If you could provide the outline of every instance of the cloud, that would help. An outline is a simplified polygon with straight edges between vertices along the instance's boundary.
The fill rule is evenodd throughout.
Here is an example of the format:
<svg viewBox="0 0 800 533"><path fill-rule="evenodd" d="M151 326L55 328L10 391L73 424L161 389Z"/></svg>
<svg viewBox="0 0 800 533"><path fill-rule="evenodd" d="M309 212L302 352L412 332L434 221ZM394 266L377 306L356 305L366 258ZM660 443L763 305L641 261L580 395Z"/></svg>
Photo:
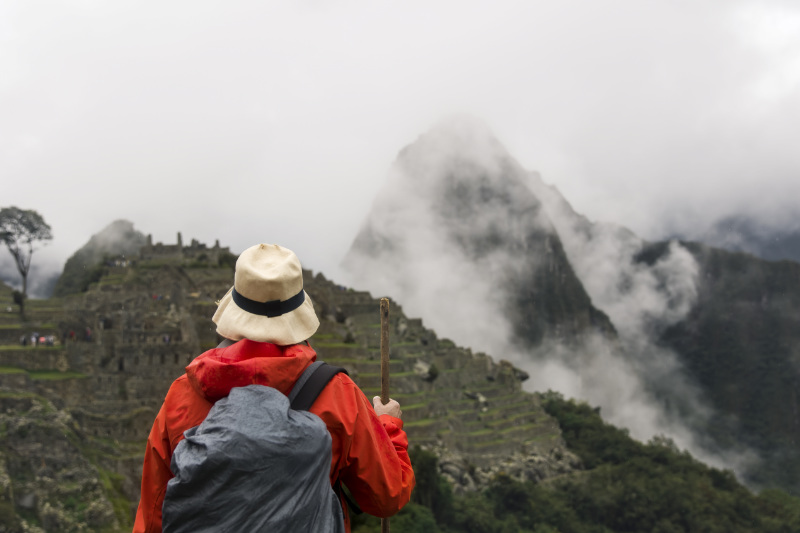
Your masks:
<svg viewBox="0 0 800 533"><path fill-rule="evenodd" d="M667 254L651 265L636 258L646 242L623 227L605 223L592 223L576 212L558 191L544 182L538 173L528 173L528 186L543 202L545 210L561 239L572 266L595 305L609 316L619 335L620 347L615 347L597 335L589 336L576 348L550 343L538 348L536 357L545 363L527 364L524 355L515 360L540 375L532 384L537 391L552 388L602 407L604 418L615 425L629 429L634 437L645 442L657 435L667 435L679 448L688 450L697 458L713 466L731 469L740 474L757 467L760 458L749 449L722 449L703 432L718 414L706 402L701 390L686 372L677 355L659 343L660 334L668 327L686 318L698 298L699 266L691 253L675 241L670 243Z"/></svg>
<svg viewBox="0 0 800 533"><path fill-rule="evenodd" d="M768 213L798 197L798 160L791 140L798 138L800 99L794 74L800 39L792 29L799 12L794 3L770 1L634 3L624 0L545 2L454 2L387 4L298 2L290 4L239 2L225 4L179 1L168 5L39 0L6 2L0 7L1 71L0 165L6 178L5 202L39 210L54 227L57 239L49 253L62 262L91 235L116 218L127 218L158 241L171 242L177 230L208 243L218 239L238 252L257 241L280 242L296 250L305 263L332 276L398 148L449 112L467 112L483 117L526 168L536 168L592 220L611 220L650 238L685 220L697 225L738 208Z"/></svg>
<svg viewBox="0 0 800 533"><path fill-rule="evenodd" d="M60 272L50 263L40 261L39 253L34 252L33 258L28 275L27 294L28 298L43 298L51 294ZM22 279L18 271L14 260L4 247L0 252L0 281L1 281L16 290L22 290Z"/></svg>
<svg viewBox="0 0 800 533"><path fill-rule="evenodd" d="M442 122L400 153L345 262L349 284L397 299L409 316L419 316L439 334L499 359L508 359L532 375L525 387L541 391L551 388L601 407L605 419L628 430L642 441L665 434L681 448L712 465L742 470L754 466L755 457L746 450L720 450L704 432L715 414L674 353L657 342L664 329L684 319L697 299L699 267L691 254L677 242L670 243L667 254L652 264L636 260L645 242L627 229L609 224L596 224L576 213L556 189L544 183L538 174L524 170L480 122L459 116ZM604 335L581 323L582 308L559 314L560 305L569 307L579 289L570 286L565 266L552 258L558 240L594 306L609 315L618 335ZM536 316L517 315L510 303L520 298L534 301L550 297L542 307L550 310L543 327ZM541 342L533 346L519 334L521 320L544 328ZM558 286L551 295L547 286L534 293L538 277Z"/></svg>

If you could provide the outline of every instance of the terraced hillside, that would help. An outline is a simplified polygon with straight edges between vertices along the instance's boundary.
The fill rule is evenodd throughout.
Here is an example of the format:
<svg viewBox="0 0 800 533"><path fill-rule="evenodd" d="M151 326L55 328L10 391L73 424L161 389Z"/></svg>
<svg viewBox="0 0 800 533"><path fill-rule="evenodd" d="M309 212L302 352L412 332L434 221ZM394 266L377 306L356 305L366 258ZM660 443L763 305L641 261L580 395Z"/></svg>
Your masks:
<svg viewBox="0 0 800 533"><path fill-rule="evenodd" d="M489 471L514 453L546 455L561 447L560 432L557 425L542 409L536 396L521 392L521 382L528 376L505 361L496 362L487 355L457 347L450 340L437 338L434 332L424 328L420 320L407 318L397 304L390 306L391 372L392 395L403 407L405 426L412 443L460 454L465 466ZM345 289L327 281L321 274L313 278L308 274L305 285L322 318L321 327L310 342L323 360L346 367L355 381L369 397L379 394L380 385L379 320L379 301L368 293Z"/></svg>
<svg viewBox="0 0 800 533"><path fill-rule="evenodd" d="M146 436L168 387L192 358L219 342L211 319L216 302L232 284L233 272L229 266L165 255L124 262L121 266L107 266L101 278L84 293L43 301L31 300L26 322L15 312L7 286L0 294L0 402L4 412L0 466L0 522L10 531L37 528L48 531L129 530L138 498L140 470ZM410 442L433 450L439 455L441 472L461 491L483 486L500 470L523 480L540 480L574 469L577 459L565 449L557 423L543 411L537 396L522 392L521 383L527 376L509 364L459 347L424 327L420 320L406 317L398 304L391 302L391 395L401 402ZM378 298L340 286L320 275L305 271L305 286L321 319L321 328L310 341L323 360L345 367L369 397L379 392L380 374ZM34 334L45 339L44 346L21 342Z"/></svg>

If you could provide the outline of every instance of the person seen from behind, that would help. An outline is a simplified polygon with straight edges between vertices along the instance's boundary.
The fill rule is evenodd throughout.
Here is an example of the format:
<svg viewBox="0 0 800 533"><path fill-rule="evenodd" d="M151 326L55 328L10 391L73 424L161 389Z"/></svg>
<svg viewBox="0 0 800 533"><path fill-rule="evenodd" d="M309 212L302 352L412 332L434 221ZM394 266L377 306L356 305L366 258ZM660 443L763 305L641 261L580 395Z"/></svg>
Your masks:
<svg viewBox="0 0 800 533"><path fill-rule="evenodd" d="M157 415L147 441L142 473L141 496L135 519L133 533L162 532L162 508L174 465L173 454L186 433L187 444L195 427L201 425L217 401L224 404L233 389L263 384L288 396L297 380L318 356L307 340L318 330L319 322L310 299L303 289L302 269L299 260L292 251L277 245L261 244L246 249L237 260L233 286L220 301L212 319L219 335L225 339L219 346L198 356L186 368L186 372L173 382ZM408 452L408 440L403 428L400 405L393 399L384 406L377 395L371 403L346 373L336 373L327 383L308 411L323 421L331 438L329 481L336 494L333 506L345 531L350 532L349 511L342 485L346 487L356 505L364 512L381 517L393 516L409 501L415 480ZM259 484L258 476L270 477L270 473L245 471L241 475L251 478L235 485ZM216 531L213 521L224 522L225 516L205 517L208 531ZM249 513L289 512L285 510L257 508L245 511ZM211 498L198 487L198 498ZM297 531L291 524L284 524L285 531ZM251 491L240 499L248 501Z"/></svg>

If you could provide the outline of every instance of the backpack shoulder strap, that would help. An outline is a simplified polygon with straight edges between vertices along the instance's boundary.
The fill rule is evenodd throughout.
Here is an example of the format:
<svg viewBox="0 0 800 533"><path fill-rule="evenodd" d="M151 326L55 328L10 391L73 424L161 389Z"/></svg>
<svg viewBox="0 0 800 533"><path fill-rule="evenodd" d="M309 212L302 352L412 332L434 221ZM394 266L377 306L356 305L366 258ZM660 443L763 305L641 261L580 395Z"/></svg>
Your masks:
<svg viewBox="0 0 800 533"><path fill-rule="evenodd" d="M288 397L292 409L307 411L311 407L318 396L333 377L340 372L347 374L347 371L343 368L329 365L321 361L316 361L307 367L299 379L298 379Z"/></svg>
<svg viewBox="0 0 800 533"><path fill-rule="evenodd" d="M288 397L292 410L308 410L333 376L341 372L350 375L344 368L332 366L320 361L316 361L307 367L301 376L296 382ZM335 492L346 502L352 513L358 515L364 513L354 501L338 478L334 485Z"/></svg>

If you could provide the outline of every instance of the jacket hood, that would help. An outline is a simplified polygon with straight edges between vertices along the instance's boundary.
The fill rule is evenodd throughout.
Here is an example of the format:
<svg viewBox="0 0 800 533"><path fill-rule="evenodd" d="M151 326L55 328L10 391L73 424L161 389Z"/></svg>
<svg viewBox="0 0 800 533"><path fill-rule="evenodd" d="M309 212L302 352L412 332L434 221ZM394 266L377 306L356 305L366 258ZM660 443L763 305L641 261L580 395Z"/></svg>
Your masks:
<svg viewBox="0 0 800 533"><path fill-rule="evenodd" d="M212 403L228 395L232 388L258 384L272 387L287 395L296 381L308 365L316 360L316 353L310 346L302 344L282 346L243 339L229 346L210 350L195 358L186 368L186 374L192 386L199 394Z"/></svg>

